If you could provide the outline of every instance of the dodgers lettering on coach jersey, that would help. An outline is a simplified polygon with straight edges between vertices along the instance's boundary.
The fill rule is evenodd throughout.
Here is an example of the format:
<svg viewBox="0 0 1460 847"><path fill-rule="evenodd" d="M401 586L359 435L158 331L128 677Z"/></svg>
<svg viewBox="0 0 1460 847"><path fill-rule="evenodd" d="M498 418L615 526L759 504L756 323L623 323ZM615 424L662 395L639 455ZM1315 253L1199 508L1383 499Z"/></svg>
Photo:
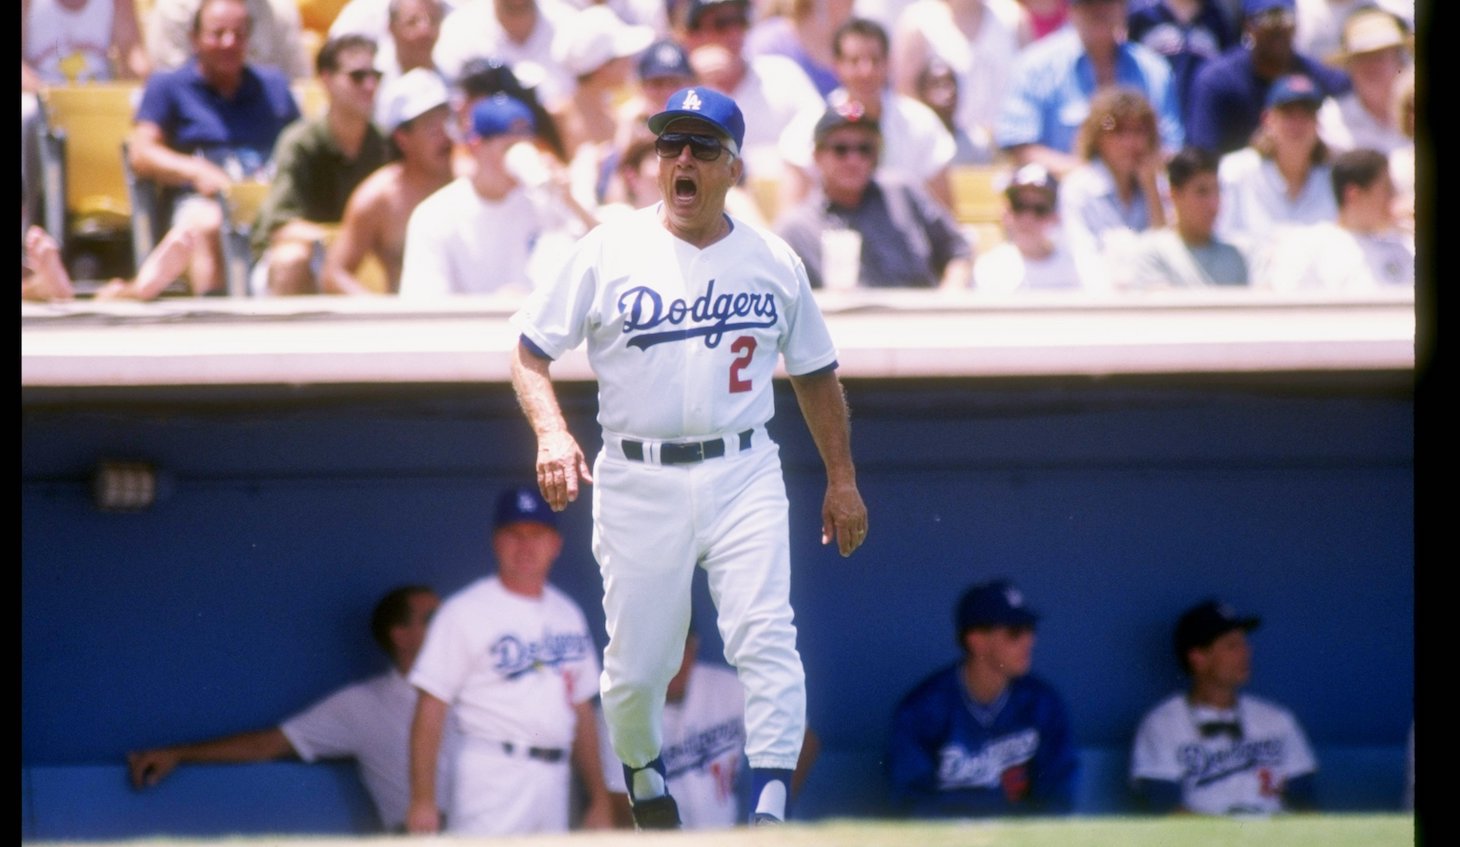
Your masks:
<svg viewBox="0 0 1460 847"><path fill-rule="evenodd" d="M581 610L563 593L549 584L539 599L507 592L496 575L480 579L446 600L436 612L410 676L411 683L452 706L464 734L470 738L564 748L572 747L575 719L572 707L597 695L599 667L596 648ZM476 695L462 693L471 689L479 691Z"/></svg>
<svg viewBox="0 0 1460 847"><path fill-rule="evenodd" d="M1216 815L1277 813L1283 809L1282 787L1286 781L1316 771L1316 761L1302 728L1288 710L1260 698L1242 695L1230 718L1240 729L1240 738L1225 734L1203 738L1197 728L1202 720L1183 694L1175 694L1153 708L1141 722L1132 751L1131 780L1151 779L1180 784L1183 806L1193 812Z"/></svg>
<svg viewBox="0 0 1460 847"><path fill-rule="evenodd" d="M754 390L769 384L783 355L787 373L801 375L834 364L837 355L798 256L778 237L733 218L731 233L703 250L677 238L657 222L658 205L599 226L582 239L557 280L539 285L512 321L522 334L553 360L586 341L590 362L599 379L599 422L605 431L642 438L678 438L736 432L766 423L773 415L773 392Z"/></svg>
<svg viewBox="0 0 1460 847"><path fill-rule="evenodd" d="M1063 701L1050 685L1029 674L1011 681L1001 700L986 706L974 702L965 691L960 662L934 673L909 692L895 710L887 759L887 769L895 806L908 815L926 817L1026 814L1051 814L1071 810L1077 763Z"/></svg>

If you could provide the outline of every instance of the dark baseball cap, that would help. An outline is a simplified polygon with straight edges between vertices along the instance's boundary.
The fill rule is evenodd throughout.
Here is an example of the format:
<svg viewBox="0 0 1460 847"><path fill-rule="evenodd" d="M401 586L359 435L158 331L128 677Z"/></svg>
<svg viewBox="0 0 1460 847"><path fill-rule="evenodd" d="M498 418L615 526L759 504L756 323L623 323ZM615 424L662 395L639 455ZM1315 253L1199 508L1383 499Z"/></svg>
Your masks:
<svg viewBox="0 0 1460 847"><path fill-rule="evenodd" d="M660 79L669 77L693 80L695 75L685 48L673 39L664 38L651 43L640 56L637 67L638 78L642 80Z"/></svg>
<svg viewBox="0 0 1460 847"><path fill-rule="evenodd" d="M876 119L871 115L860 101L848 99L828 107L814 127L813 136L815 144L821 144L831 132L842 127L853 126L869 129L880 136L880 128Z"/></svg>
<svg viewBox="0 0 1460 847"><path fill-rule="evenodd" d="M1007 580L1001 579L975 585L966 590L957 603L955 614L955 623L959 634L973 628L1003 626L1034 626L1040 617L1035 612L1027 607L1022 593Z"/></svg>
<svg viewBox="0 0 1460 847"><path fill-rule="evenodd" d="M692 29L697 26L702 13L709 9L727 5L737 6L748 11L750 7L750 0L687 0L687 8L685 20L685 25ZM686 0L679 0L679 2L686 2Z"/></svg>
<svg viewBox="0 0 1460 847"><path fill-rule="evenodd" d="M539 523L557 529L557 517L535 486L520 485L504 491L499 497L496 504L493 527L494 531L510 524L525 522Z"/></svg>
<svg viewBox="0 0 1460 847"><path fill-rule="evenodd" d="M735 101L727 95L705 86L692 86L680 90L671 95L664 110L648 118L648 127L656 136L662 133L670 122L678 118L695 118L709 123L716 127L734 142L734 152L737 156L743 144L745 129L744 117Z"/></svg>
<svg viewBox="0 0 1460 847"><path fill-rule="evenodd" d="M1266 108L1275 108L1293 104L1304 104L1316 109L1321 105L1326 95L1309 76L1301 74L1291 74L1279 78L1274 82L1269 90L1265 103Z"/></svg>
<svg viewBox="0 0 1460 847"><path fill-rule="evenodd" d="M1209 599L1186 610L1179 619L1174 632L1174 645L1179 665L1186 667L1186 655L1191 649L1207 647L1220 637L1233 630L1253 631L1261 625L1261 619L1256 616L1239 614L1231 605L1217 599Z"/></svg>

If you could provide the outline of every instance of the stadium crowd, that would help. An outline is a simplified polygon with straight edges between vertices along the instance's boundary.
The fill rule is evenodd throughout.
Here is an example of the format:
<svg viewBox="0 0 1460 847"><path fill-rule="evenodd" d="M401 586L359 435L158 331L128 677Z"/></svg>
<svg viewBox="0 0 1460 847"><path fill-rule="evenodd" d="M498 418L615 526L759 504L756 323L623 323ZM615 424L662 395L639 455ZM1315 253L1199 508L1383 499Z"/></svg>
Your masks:
<svg viewBox="0 0 1460 847"><path fill-rule="evenodd" d="M732 215L787 236L820 287L900 287L986 291L1129 291L1216 286L1350 291L1415 285L1415 3L1410 0L358 0L22 0L22 299L37 301L174 296L328 294L410 297L526 291L556 270L565 246L609 216L654 202L657 163L644 121L676 89L698 83L732 95L747 117L743 180L727 201ZM72 186L96 181L95 167L123 170L158 192L145 208L122 197L117 235L134 247L124 267L103 273L88 251L97 227L46 174L60 168ZM56 156L61 90L120 84L132 103L114 160ZM1353 260L1298 266L1292 245L1311 243ZM1334 167L1350 151L1370 151L1388 164L1379 171ZM150 244L133 238L139 214L158 235Z"/></svg>

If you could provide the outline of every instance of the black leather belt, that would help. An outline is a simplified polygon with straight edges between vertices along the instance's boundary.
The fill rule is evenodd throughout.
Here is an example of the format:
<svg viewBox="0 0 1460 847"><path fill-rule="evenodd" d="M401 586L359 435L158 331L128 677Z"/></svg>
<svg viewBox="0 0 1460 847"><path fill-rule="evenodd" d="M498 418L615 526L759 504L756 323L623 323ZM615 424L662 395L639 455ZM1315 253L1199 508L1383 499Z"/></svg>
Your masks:
<svg viewBox="0 0 1460 847"><path fill-rule="evenodd" d="M527 757L549 763L555 763L563 759L568 754L564 749L558 748L520 747L510 742L501 742L502 749L509 755L515 754L520 749Z"/></svg>
<svg viewBox="0 0 1460 847"><path fill-rule="evenodd" d="M723 457L725 453L725 440L720 438L700 442L686 443L662 443L659 448L659 464L669 465L697 463L706 459ZM623 438L621 442L625 458L635 461L645 461L645 446L643 442ZM744 451L750 448L754 429L738 433L740 451Z"/></svg>

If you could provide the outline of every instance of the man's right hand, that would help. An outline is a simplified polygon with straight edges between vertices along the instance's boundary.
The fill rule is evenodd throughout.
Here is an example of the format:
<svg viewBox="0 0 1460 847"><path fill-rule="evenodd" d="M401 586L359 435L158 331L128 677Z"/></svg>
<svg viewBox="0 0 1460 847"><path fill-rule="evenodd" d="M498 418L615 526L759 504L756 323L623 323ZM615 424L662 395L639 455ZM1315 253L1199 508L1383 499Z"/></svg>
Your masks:
<svg viewBox="0 0 1460 847"><path fill-rule="evenodd" d="M232 185L232 181L224 170L215 164L199 156L191 181L192 186L198 194L209 197L218 195L224 192Z"/></svg>
<svg viewBox="0 0 1460 847"><path fill-rule="evenodd" d="M175 769L181 761L180 755L165 748L129 753L128 762L131 781L134 788L143 788L155 785Z"/></svg>
<svg viewBox="0 0 1460 847"><path fill-rule="evenodd" d="M582 450L571 434L565 430L539 435L539 441L536 468L539 487L544 498L554 511L562 511L578 497L580 480L587 485L592 483L591 467Z"/></svg>

